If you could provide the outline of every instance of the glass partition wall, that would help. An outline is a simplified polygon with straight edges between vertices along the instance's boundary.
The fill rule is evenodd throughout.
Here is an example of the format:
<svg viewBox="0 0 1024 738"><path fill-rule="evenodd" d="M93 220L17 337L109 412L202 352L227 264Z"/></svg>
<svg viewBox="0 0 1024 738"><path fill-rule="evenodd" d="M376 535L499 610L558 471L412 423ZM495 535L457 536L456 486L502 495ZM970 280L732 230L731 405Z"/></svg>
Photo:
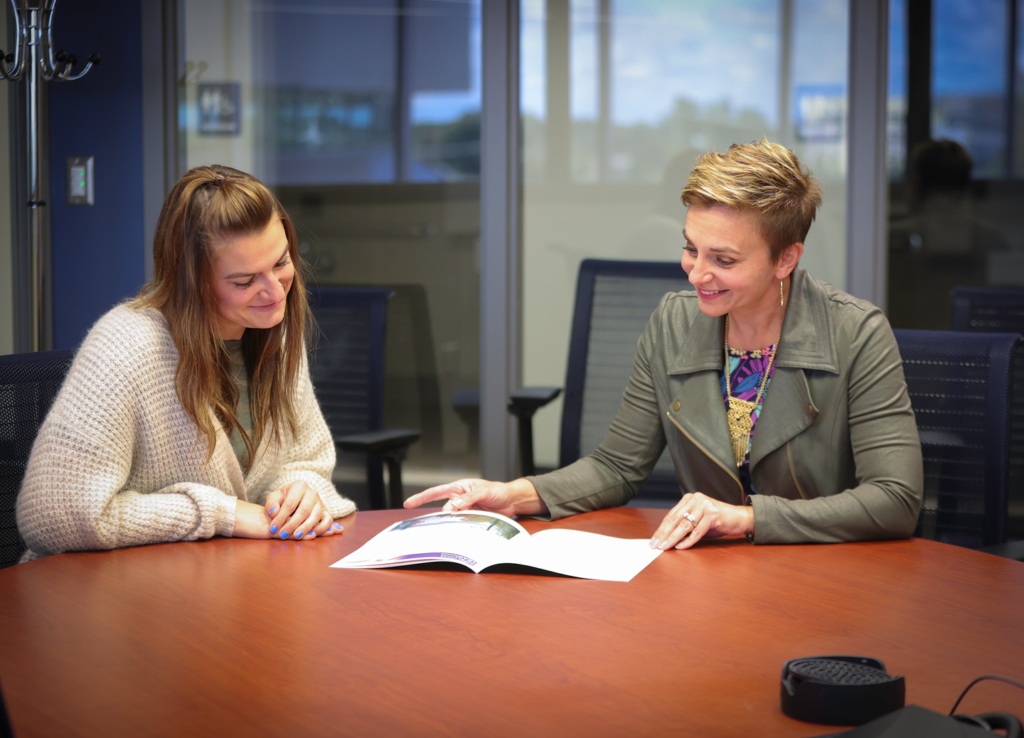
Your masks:
<svg viewBox="0 0 1024 738"><path fill-rule="evenodd" d="M385 407L385 428L421 428L423 438L412 446L402 472L407 494L450 479L479 474L478 416L458 413L452 402L456 392L479 389L479 339L480 1L380 0L372 3L332 0L279 0L272 4L243 0L182 0L179 4L179 173L201 164L221 163L251 172L272 187L296 224L311 286L385 286L394 292L388 308ZM341 458L334 480L366 508L362 460Z"/></svg>
<svg viewBox="0 0 1024 738"><path fill-rule="evenodd" d="M894 327L949 330L952 323L952 289L956 286L1024 288L1024 214L1019 205L1024 192L1024 119L1021 104L1021 82L1024 69L1023 16L1019 0L890 0L890 66L888 118L890 201L889 250L889 316Z"/></svg>
<svg viewBox="0 0 1024 738"><path fill-rule="evenodd" d="M585 257L678 262L682 253L685 211L678 197L697 155L765 137L791 147L824 184L824 206L811 230L801 264L819 278L844 288L846 281L847 98L849 15L847 0L725 0L713 3L680 3L651 0L521 0L521 96L524 181L523 206L523 376L526 385L561 385L564 379L578 265ZM535 455L539 467L557 466L560 403L539 411L535 419ZM686 278L680 267L680 289Z"/></svg>
<svg viewBox="0 0 1024 738"><path fill-rule="evenodd" d="M423 429L405 468L407 491L479 471L478 415L452 405L456 392L480 388L480 0L284 1L268 4L245 0L179 0L178 170L205 163L224 163L251 171L272 186L293 217L316 285L386 285L395 291L389 310L386 426ZM685 213L678 195L697 154L764 137L792 146L825 185L825 202L808 240L803 265L819 278L846 286L848 0L731 0L715 3L678 3L653 0L520 0L521 259L521 356L523 384L563 384L577 268L584 257L678 261ZM540 466L557 464L559 402L537 414L535 452ZM337 481L360 478L358 466L340 468Z"/></svg>

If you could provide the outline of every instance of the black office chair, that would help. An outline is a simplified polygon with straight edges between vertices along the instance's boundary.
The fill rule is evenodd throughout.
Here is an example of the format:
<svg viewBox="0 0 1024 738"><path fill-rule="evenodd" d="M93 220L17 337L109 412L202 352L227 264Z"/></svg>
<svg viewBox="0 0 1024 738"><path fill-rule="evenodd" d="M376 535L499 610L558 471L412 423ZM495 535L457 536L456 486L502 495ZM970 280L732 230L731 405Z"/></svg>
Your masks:
<svg viewBox="0 0 1024 738"><path fill-rule="evenodd" d="M401 465L410 445L421 437L420 431L403 429L384 430L384 358L386 311L391 292L385 289L324 288L310 289L310 305L320 332L310 360L311 378L318 401L339 452L365 453L370 504L375 510L401 505L403 501ZM389 485L385 490L383 475L383 463L388 465Z"/></svg>
<svg viewBox="0 0 1024 738"><path fill-rule="evenodd" d="M1024 334L1024 290L958 287L953 289L953 330L984 333L1003 332ZM1024 342L1018 348L1014 361L1010 408L1010 461L1007 522L1007 537L1011 539L1024 539ZM1024 555L1024 542L1019 546Z"/></svg>
<svg viewBox="0 0 1024 738"><path fill-rule="evenodd" d="M977 334L958 332L895 330L921 441L925 476L924 502L915 535L971 548L1004 544L1008 477L1011 361L1021 338L1016 334Z"/></svg>
<svg viewBox="0 0 1024 738"><path fill-rule="evenodd" d="M31 448L39 429L57 394L73 361L74 351L66 350L0 356L0 569L17 563L26 548L18 532L15 515L15 504L24 476Z"/></svg>
<svg viewBox="0 0 1024 738"><path fill-rule="evenodd" d="M439 455L442 448L442 421L440 383L434 346L430 308L425 287L421 284L394 284L382 288L391 290L392 296L388 301L386 334L385 391L390 409L400 405L403 410L401 424L417 428L421 430L420 453L426 455ZM356 285L337 285L347 287Z"/></svg>
<svg viewBox="0 0 1024 738"><path fill-rule="evenodd" d="M565 386L559 464L565 466L595 450L604 438L618 409L632 369L637 343L652 314L665 294L692 288L679 262L640 262L588 259L582 262L579 271ZM559 388L524 388L512 394L508 410L518 418L522 473L533 474L532 415L558 396ZM679 501L680 491L669 454L665 451L633 504L665 504Z"/></svg>

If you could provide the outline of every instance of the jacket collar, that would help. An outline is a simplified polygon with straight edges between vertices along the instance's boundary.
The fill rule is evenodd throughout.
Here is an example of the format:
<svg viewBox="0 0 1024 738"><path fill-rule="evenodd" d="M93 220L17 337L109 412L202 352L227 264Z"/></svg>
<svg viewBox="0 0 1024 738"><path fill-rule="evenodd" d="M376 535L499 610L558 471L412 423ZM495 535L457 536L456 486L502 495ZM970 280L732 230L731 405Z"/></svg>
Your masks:
<svg viewBox="0 0 1024 738"><path fill-rule="evenodd" d="M793 272L793 280L773 375L764 400L764 409L753 437L750 456L752 469L759 461L807 428L819 415L803 370L817 370L839 374L839 362L834 330L828 315L828 297L822 285L800 268ZM675 395L680 399L678 411L669 413L676 425L721 466L735 476L736 472L721 393L720 374L724 365L724 318L709 318L700 313L695 296L685 302L685 319L689 322L686 338L677 354L667 362L668 374L681 383Z"/></svg>
<svg viewBox="0 0 1024 738"><path fill-rule="evenodd" d="M777 367L808 369L839 373L838 350L832 325L828 313L828 298L821 284L809 276L805 270L799 268L793 271L790 295L782 330L776 362ZM710 318L701 313L694 293L693 297L685 302L689 326L688 335L680 350L669 363L668 374L686 374L707 370L721 371L724 365L724 318Z"/></svg>

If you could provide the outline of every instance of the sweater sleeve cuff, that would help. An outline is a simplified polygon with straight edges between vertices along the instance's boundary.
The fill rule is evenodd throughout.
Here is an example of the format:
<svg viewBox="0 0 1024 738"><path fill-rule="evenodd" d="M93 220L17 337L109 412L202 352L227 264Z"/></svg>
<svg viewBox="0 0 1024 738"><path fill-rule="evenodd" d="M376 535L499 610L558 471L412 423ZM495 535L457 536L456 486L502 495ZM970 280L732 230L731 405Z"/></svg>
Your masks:
<svg viewBox="0 0 1024 738"><path fill-rule="evenodd" d="M226 537L232 537L235 524L235 517L236 507L238 499L233 496L225 494L221 494L216 497L217 507L215 529L214 534Z"/></svg>
<svg viewBox="0 0 1024 738"><path fill-rule="evenodd" d="M321 498L324 504L334 519L342 518L356 512L356 507L353 501L333 491L326 494L321 494Z"/></svg>

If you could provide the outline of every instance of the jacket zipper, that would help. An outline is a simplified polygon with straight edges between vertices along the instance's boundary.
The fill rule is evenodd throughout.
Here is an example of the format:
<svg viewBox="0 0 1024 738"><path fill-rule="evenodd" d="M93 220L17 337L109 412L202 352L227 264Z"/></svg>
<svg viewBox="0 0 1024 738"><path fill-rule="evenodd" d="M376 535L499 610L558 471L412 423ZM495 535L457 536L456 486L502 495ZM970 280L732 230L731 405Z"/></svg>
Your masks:
<svg viewBox="0 0 1024 738"><path fill-rule="evenodd" d="M787 457L792 478L799 494L800 494L801 499L807 499L802 490L795 474L795 470L793 469L793 465L790 447L790 445L787 441Z"/></svg>
<svg viewBox="0 0 1024 738"><path fill-rule="evenodd" d="M741 501L744 497L744 492L742 484L738 478L736 478L730 470L714 457L708 453L706 449L698 443L672 418L671 414L666 413L666 415L679 431L704 454L726 472L730 478L734 479L738 486L740 491L740 495Z"/></svg>

